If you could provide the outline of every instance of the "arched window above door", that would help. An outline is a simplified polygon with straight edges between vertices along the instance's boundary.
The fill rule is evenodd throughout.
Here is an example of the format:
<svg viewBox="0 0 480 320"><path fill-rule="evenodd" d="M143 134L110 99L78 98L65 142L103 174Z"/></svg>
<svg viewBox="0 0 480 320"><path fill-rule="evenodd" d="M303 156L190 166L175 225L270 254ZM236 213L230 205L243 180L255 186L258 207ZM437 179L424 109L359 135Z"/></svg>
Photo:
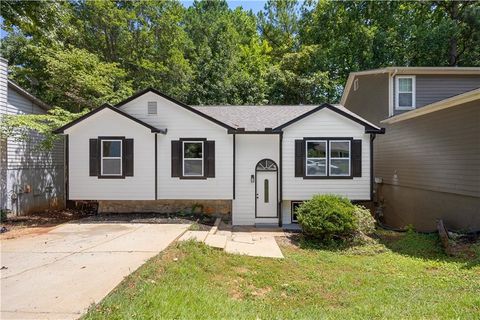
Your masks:
<svg viewBox="0 0 480 320"><path fill-rule="evenodd" d="M276 164L273 160L267 159L263 159L257 163L256 170L257 171L277 171L278 169Z"/></svg>

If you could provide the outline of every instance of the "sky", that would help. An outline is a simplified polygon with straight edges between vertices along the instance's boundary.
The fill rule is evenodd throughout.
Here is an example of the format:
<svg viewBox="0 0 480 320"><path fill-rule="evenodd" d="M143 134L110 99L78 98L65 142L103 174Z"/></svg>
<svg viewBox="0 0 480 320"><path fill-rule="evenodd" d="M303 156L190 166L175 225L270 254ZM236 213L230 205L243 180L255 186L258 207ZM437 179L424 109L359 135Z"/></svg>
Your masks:
<svg viewBox="0 0 480 320"><path fill-rule="evenodd" d="M243 9L247 11L251 9L254 13L261 11L264 7L267 1L265 0L227 0L228 5L232 9L234 9L241 6ZM194 0L180 0L181 3L186 7L193 5Z"/></svg>

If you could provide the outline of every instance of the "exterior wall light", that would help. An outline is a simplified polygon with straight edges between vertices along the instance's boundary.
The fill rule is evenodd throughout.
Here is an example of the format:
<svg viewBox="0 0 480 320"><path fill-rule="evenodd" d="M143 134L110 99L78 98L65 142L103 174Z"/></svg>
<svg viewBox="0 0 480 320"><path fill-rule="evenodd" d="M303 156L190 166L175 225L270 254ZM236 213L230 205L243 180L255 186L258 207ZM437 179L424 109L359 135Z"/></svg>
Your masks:
<svg viewBox="0 0 480 320"><path fill-rule="evenodd" d="M253 183L255 182L255 178L253 174L252 174L250 178L252 184Z"/></svg>

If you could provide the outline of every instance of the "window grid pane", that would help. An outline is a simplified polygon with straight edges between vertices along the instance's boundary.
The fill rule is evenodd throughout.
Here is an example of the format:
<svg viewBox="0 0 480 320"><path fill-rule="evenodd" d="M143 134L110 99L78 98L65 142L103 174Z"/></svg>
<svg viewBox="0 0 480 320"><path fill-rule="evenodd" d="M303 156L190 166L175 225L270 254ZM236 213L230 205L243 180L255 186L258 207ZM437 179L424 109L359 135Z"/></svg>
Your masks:
<svg viewBox="0 0 480 320"><path fill-rule="evenodd" d="M350 176L350 167L351 141L330 141L330 147L329 170L329 174L332 176Z"/></svg>
<svg viewBox="0 0 480 320"><path fill-rule="evenodd" d="M184 158L187 159L202 159L203 155L203 143L201 142L197 142L191 143L193 142L184 142Z"/></svg>
<svg viewBox="0 0 480 320"><path fill-rule="evenodd" d="M413 87L412 83L412 79L410 78L399 78L399 92L412 92Z"/></svg>
<svg viewBox="0 0 480 320"><path fill-rule="evenodd" d="M117 176L122 175L122 140L101 140L101 175L106 175Z"/></svg>
<svg viewBox="0 0 480 320"><path fill-rule="evenodd" d="M306 176L326 176L327 174L326 166L327 152L327 141L322 140L318 141L306 141Z"/></svg>
<svg viewBox="0 0 480 320"><path fill-rule="evenodd" d="M183 176L195 176L199 177L203 176L204 172L203 157L203 147L204 149L203 141L199 142L195 141L183 141Z"/></svg>

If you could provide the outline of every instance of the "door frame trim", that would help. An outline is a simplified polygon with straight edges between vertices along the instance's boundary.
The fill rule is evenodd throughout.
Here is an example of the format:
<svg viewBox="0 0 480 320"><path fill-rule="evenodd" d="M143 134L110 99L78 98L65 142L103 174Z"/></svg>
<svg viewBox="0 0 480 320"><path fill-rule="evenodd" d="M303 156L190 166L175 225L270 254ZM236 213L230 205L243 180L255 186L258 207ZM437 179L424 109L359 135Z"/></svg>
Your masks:
<svg viewBox="0 0 480 320"><path fill-rule="evenodd" d="M255 186L254 198L255 204L255 218L278 218L279 216L279 207L278 202L279 194L279 172L277 163L271 159L267 158L264 158L257 162L256 166L255 167L255 182L254 180ZM263 170L261 171L268 172L276 172L276 200L275 198L276 215L274 216L259 217L257 214L257 206L258 208L257 202L258 198L257 197L257 173L259 170L257 169L260 162L264 161L267 160L271 161L275 164L276 168L275 170Z"/></svg>

